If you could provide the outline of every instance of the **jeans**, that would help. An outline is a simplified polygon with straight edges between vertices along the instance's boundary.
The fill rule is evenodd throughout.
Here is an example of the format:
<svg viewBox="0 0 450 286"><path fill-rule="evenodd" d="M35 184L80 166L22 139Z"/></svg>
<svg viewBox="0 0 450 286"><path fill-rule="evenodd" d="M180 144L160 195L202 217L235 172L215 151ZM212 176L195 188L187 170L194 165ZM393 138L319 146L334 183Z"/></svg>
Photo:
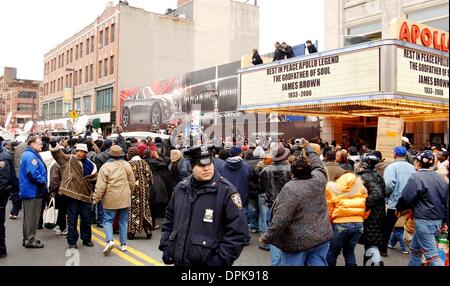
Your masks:
<svg viewBox="0 0 450 286"><path fill-rule="evenodd" d="M402 227L397 227L399 228L394 228L394 229L391 236L389 241L389 245L393 247L399 242L401 247L402 251L407 251L407 248L403 238L404 232L404 228Z"/></svg>
<svg viewBox="0 0 450 286"><path fill-rule="evenodd" d="M422 260L422 253L430 266L444 266L443 262L440 257L438 251L436 240L436 238L439 234L442 221L440 220L431 220L415 219L415 233L413 238L411 242L411 252L410 257L409 266L421 266Z"/></svg>
<svg viewBox="0 0 450 286"><path fill-rule="evenodd" d="M272 266L281 266L281 256L282 252L281 249L280 249L275 246L271 244L269 244L271 259ZM270 221L270 217L271 213L270 214L270 209L268 208L267 216L267 220Z"/></svg>
<svg viewBox="0 0 450 286"><path fill-rule="evenodd" d="M58 210L57 224L59 227L61 231L62 231L66 230L67 226L67 211L68 201L69 201L68 197L61 195L57 194L55 198L56 207Z"/></svg>
<svg viewBox="0 0 450 286"><path fill-rule="evenodd" d="M363 223L341 223L339 224L333 224L333 238L330 243L330 247L327 256L327 262L329 266L336 266L337 259L342 249L345 260L345 266L356 266L356 260L354 251L357 243L362 234L363 230Z"/></svg>
<svg viewBox="0 0 450 286"><path fill-rule="evenodd" d="M11 193L12 208L10 212L11 215L18 216L19 214L19 212L22 208L22 202L19 195L19 192L15 192Z"/></svg>
<svg viewBox="0 0 450 286"><path fill-rule="evenodd" d="M110 210L104 209L104 213L103 228L106 236L106 240L107 242L112 241L114 240L113 235L113 221L117 211L118 215L119 225L120 240L121 244L126 244L127 242L128 222L128 214L129 210L130 209L126 208L124 209L114 210Z"/></svg>
<svg viewBox="0 0 450 286"><path fill-rule="evenodd" d="M325 243L302 252L295 253L281 252L281 265L284 266L327 266L327 262L326 258L329 247L329 242L325 242Z"/></svg>
<svg viewBox="0 0 450 286"><path fill-rule="evenodd" d="M8 197L6 194L0 194L0 255L2 254L6 254L5 231L5 224L6 208Z"/></svg>
<svg viewBox="0 0 450 286"><path fill-rule="evenodd" d="M260 194L258 198L259 216L259 229L260 233L265 233L267 230L268 226L270 222L270 208L267 207L266 202L266 195L264 194Z"/></svg>
<svg viewBox="0 0 450 286"><path fill-rule="evenodd" d="M91 221L92 224L103 224L104 216L104 212L103 205L100 201L97 205L94 205L92 206Z"/></svg>
<svg viewBox="0 0 450 286"><path fill-rule="evenodd" d="M245 217L247 221L247 226L249 223L249 219L248 221L249 214L249 210L248 206L244 206L244 217ZM247 242L249 242L251 239L250 232L247 236L246 241Z"/></svg>
<svg viewBox="0 0 450 286"><path fill-rule="evenodd" d="M78 222L78 217L80 217L80 233L81 239L85 242L91 241L92 233L90 221L91 209L91 204L77 200L67 197L67 206L68 226L68 230L67 241L69 245L73 245L77 242L79 237L77 228Z"/></svg>
<svg viewBox="0 0 450 286"><path fill-rule="evenodd" d="M259 230L258 217L259 216L258 213L259 212L258 207L258 202L253 199L249 197L248 211L247 215L248 221L250 225L250 228L254 230Z"/></svg>
<svg viewBox="0 0 450 286"><path fill-rule="evenodd" d="M391 237L391 234L398 219L398 218L395 213L397 211L393 209L388 209L386 213L386 215L383 220L383 243L380 247L379 249L381 253L387 253L387 246L389 241Z"/></svg>

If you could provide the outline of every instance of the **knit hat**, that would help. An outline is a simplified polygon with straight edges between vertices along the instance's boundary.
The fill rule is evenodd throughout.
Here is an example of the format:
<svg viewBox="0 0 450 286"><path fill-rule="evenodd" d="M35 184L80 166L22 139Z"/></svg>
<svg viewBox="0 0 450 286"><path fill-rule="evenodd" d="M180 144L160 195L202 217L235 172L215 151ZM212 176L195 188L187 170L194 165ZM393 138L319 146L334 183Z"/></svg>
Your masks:
<svg viewBox="0 0 450 286"><path fill-rule="evenodd" d="M144 155L146 149L147 151L147 145L146 145L142 143L137 146L137 147L139 151L139 154L142 158Z"/></svg>
<svg viewBox="0 0 450 286"><path fill-rule="evenodd" d="M258 146L258 148L257 146L253 152L253 157L256 158L263 158L265 154L264 149L262 147Z"/></svg>
<svg viewBox="0 0 450 286"><path fill-rule="evenodd" d="M395 147L394 151L397 156L401 157L405 157L407 153L407 149L405 147L401 146L396 146L398 147Z"/></svg>
<svg viewBox="0 0 450 286"><path fill-rule="evenodd" d="M229 153L231 157L240 156L238 155L242 154L242 149L238 147L235 146L231 148L229 152Z"/></svg>
<svg viewBox="0 0 450 286"><path fill-rule="evenodd" d="M129 161L130 160L134 157L139 155L139 149L136 147L132 147L128 149L127 157Z"/></svg>
<svg viewBox="0 0 450 286"><path fill-rule="evenodd" d="M171 162L174 162L178 161L181 157L182 159L182 152L179 150L171 150L170 155Z"/></svg>
<svg viewBox="0 0 450 286"><path fill-rule="evenodd" d="M103 145L106 151L107 150L110 148L111 148L113 141L110 139L106 139L103 144Z"/></svg>

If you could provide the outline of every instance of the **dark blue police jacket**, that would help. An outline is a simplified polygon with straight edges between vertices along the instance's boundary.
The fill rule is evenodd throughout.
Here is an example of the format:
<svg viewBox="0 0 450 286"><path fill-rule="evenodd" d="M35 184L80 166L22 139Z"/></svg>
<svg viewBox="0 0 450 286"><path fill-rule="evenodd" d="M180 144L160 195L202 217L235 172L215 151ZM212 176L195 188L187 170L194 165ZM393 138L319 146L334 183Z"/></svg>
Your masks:
<svg viewBox="0 0 450 286"><path fill-rule="evenodd" d="M198 190L193 190L192 175L188 177L177 185L167 208L163 225L159 249L165 253L176 266L231 266L241 253L248 236L248 228L239 193L231 183L222 177L219 172L215 172L213 179L207 183L200 186Z"/></svg>

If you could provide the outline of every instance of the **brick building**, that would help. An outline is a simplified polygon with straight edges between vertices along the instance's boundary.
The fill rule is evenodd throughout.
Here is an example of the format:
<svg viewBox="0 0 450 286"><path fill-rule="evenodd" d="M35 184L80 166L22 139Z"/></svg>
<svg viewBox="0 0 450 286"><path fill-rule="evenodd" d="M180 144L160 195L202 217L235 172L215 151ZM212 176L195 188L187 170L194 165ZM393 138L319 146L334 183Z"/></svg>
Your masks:
<svg viewBox="0 0 450 286"><path fill-rule="evenodd" d="M39 100L42 89L42 81L23 79L17 78L17 68L5 67L3 76L0 77L0 126L4 127L9 114L11 113L11 118L7 127L5 128L12 133L17 133L22 130L26 122L39 119Z"/></svg>
<svg viewBox="0 0 450 286"><path fill-rule="evenodd" d="M239 60L241 55L259 46L259 7L230 0L196 0L186 1L178 1L178 7L175 11L168 9L167 14L163 15L150 12L129 5L121 1L115 6L110 2L107 7L97 19L86 27L45 54L44 59L44 93L42 105L42 120L38 125L52 128L52 124L60 125L67 122L68 113L72 110L72 103L80 115L87 115L91 121L100 120L102 129L108 133L116 123L120 122L120 90L145 85L149 82L160 80L179 74L212 66Z"/></svg>

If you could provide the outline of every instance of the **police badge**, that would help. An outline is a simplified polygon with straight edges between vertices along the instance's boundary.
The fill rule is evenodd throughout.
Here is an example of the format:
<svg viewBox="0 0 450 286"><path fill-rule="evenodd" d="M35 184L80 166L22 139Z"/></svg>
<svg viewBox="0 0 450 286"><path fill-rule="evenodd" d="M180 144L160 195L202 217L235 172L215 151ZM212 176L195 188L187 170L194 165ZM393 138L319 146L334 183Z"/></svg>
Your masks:
<svg viewBox="0 0 450 286"><path fill-rule="evenodd" d="M242 203L241 198L239 194L240 193L236 193L232 195L231 198L234 204L240 209L242 209Z"/></svg>

